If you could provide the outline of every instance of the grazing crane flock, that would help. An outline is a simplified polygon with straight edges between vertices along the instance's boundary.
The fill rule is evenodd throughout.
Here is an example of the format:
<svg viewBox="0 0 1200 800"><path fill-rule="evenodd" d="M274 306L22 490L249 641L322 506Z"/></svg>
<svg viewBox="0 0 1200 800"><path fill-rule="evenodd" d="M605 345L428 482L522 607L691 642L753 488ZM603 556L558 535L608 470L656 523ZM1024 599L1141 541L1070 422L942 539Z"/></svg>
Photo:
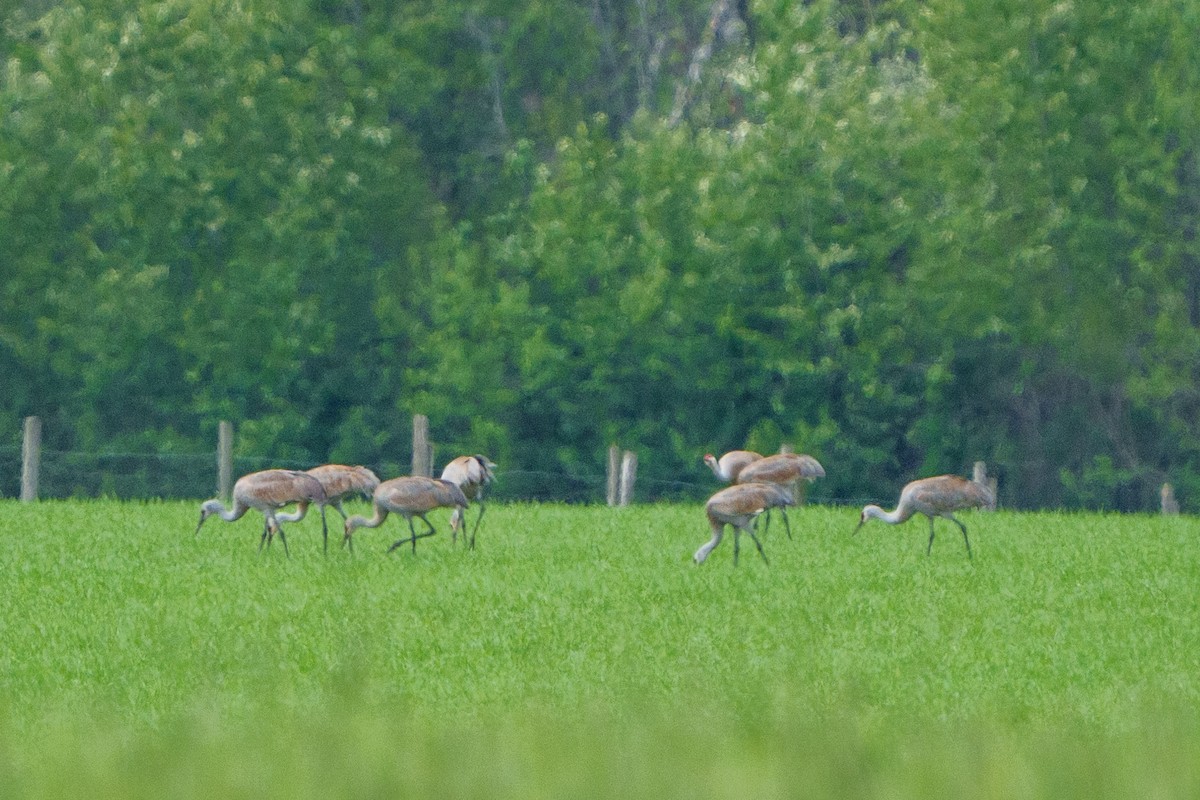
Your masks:
<svg viewBox="0 0 1200 800"><path fill-rule="evenodd" d="M253 508L263 514L264 526L258 549L269 548L276 533L290 558L282 523L300 522L314 503L321 511L324 553L329 548L325 507L332 506L344 519L343 547L353 553L353 532L359 528L377 528L393 513L407 521L410 534L395 541L388 549L388 554L407 543L415 554L417 540L437 534L426 514L440 508L452 509L450 524L453 545L461 529L467 549L474 549L477 532L485 510L484 497L495 476L496 463L478 454L455 458L445 466L439 478L407 476L381 481L369 468L328 463L306 471L270 469L247 474L234 483L231 509L216 498L203 502L195 535L211 515L235 522ZM718 458L708 453L702 459L719 480L731 484L712 495L704 505L712 536L692 556L697 566L705 561L722 540L726 525L734 528L733 563L738 564L740 534L749 534L765 564L769 562L756 530L758 517L779 508L790 540L791 531L785 508L796 505L800 483L826 476L823 467L813 456L789 453L767 456L747 450L733 450ZM951 474L912 481L903 488L896 508L889 512L872 503L863 507L854 536L870 518L897 525L920 513L928 517L930 530L926 553L931 554L936 516L948 519L961 529L969 558L972 554L966 527L953 513L974 508L995 509L996 500L990 489L978 483ZM372 500L373 516L346 516L342 501L357 494ZM468 536L466 514L470 502L479 504L479 513ZM427 528L418 534L412 519L420 519ZM295 504L295 512L279 513L284 507Z"/></svg>

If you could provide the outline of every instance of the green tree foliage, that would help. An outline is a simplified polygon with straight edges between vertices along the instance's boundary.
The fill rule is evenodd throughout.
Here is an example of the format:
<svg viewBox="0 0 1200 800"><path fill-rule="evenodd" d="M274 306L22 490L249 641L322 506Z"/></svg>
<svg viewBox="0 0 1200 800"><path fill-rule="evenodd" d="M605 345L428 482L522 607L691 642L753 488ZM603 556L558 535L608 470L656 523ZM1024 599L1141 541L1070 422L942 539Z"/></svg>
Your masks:
<svg viewBox="0 0 1200 800"><path fill-rule="evenodd" d="M512 470L597 474L610 441L638 449L644 481L656 495L690 493L709 482L698 460L705 450L790 445L820 457L829 471L812 496L847 501L891 496L906 479L990 462L1007 505L1151 508L1162 480L1175 482L1186 507L1200 492L1200 333L1198 87L1192 52L1200 17L1164 0L1111 9L1060 1L735 2L731 0L549 0L515 5L484 0L404 3L111 2L22 4L0 32L0 367L9 378L0 420L43 414L50 443L68 448L205 448L219 417L236 421L241 451L281 458L406 465L410 414L429 414L441 455L483 450Z"/></svg>

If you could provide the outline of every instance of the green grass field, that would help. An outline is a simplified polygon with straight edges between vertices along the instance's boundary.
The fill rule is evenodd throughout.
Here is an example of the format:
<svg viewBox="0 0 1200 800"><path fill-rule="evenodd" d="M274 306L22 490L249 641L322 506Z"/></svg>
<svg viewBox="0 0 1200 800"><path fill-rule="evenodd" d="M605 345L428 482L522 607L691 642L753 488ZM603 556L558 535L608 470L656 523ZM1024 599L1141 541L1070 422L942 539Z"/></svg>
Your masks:
<svg viewBox="0 0 1200 800"><path fill-rule="evenodd" d="M358 530L354 555L339 550L341 520L331 511L331 554L322 557L317 516L287 527L292 559L278 545L257 555L261 516L229 524L213 518L194 539L199 503L0 502L0 798L445 796L450 797L1187 797L1200 792L1200 524L1186 517L1037 513L966 514L976 557L969 561L957 529L943 521L929 558L923 517L896 528L873 522L852 538L857 510L811 507L792 511L792 542L776 522L765 537L769 568L746 541L735 569L730 535L701 568L689 559L709 534L700 505L610 508L512 504L489 506L474 553L451 545L444 511L430 516L443 533L387 556L384 550L408 528L396 517L379 530Z"/></svg>

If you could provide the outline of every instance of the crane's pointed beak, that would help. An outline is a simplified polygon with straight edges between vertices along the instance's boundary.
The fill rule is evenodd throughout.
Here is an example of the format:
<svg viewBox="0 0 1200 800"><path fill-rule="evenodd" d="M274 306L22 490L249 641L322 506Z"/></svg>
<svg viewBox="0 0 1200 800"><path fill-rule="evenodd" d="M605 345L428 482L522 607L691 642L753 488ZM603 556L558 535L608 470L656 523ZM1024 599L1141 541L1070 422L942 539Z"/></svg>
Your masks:
<svg viewBox="0 0 1200 800"><path fill-rule="evenodd" d="M194 537L199 535L200 530L206 519L206 515L202 512L201 512L198 524L195 531Z"/></svg>
<svg viewBox="0 0 1200 800"><path fill-rule="evenodd" d="M855 536L863 526L867 520L861 518L859 522L853 532L851 536Z"/></svg>

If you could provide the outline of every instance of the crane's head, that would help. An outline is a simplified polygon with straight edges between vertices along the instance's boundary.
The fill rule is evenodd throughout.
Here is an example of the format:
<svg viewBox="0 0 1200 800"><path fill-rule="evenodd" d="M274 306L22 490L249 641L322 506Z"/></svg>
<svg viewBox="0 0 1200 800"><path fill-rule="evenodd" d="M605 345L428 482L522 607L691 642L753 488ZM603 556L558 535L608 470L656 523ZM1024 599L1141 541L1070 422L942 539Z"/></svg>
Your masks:
<svg viewBox="0 0 1200 800"><path fill-rule="evenodd" d="M222 509L222 505L218 499L211 499L203 503L200 510L200 517L194 536L198 534L203 524L210 516L220 513Z"/></svg>
<svg viewBox="0 0 1200 800"><path fill-rule="evenodd" d="M717 460L714 455L710 453L706 453L703 457L703 462L710 467L715 469L717 465Z"/></svg>
<svg viewBox="0 0 1200 800"><path fill-rule="evenodd" d="M882 513L882 509L880 507L873 505L867 505L861 510L859 522L852 535L856 535L858 532L869 519Z"/></svg>
<svg viewBox="0 0 1200 800"><path fill-rule="evenodd" d="M477 461L481 468L483 473L483 483L490 483L494 478L494 470L498 465L482 454L477 454L472 457Z"/></svg>

